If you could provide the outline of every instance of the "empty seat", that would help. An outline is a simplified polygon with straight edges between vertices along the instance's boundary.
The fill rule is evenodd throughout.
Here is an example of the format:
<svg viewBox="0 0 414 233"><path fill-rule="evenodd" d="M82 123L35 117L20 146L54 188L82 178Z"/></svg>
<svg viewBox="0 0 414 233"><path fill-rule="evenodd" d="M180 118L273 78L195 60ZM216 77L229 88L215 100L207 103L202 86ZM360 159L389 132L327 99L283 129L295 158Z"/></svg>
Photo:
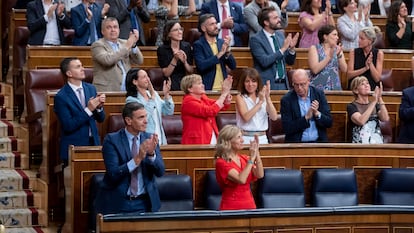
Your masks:
<svg viewBox="0 0 414 233"><path fill-rule="evenodd" d="M222 193L220 188L217 182L215 170L209 170L211 171L207 171L205 178L204 190L205 198L205 203L206 209L213 210L218 210L220 206L221 199Z"/></svg>
<svg viewBox="0 0 414 233"><path fill-rule="evenodd" d="M378 181L377 194L377 204L390 205L414 205L414 169L403 169L394 168L392 169L383 169L380 174Z"/></svg>
<svg viewBox="0 0 414 233"><path fill-rule="evenodd" d="M356 178L354 171L351 169L316 169L313 178L313 184L312 195L313 205L319 207L349 206L358 205L358 194Z"/></svg>
<svg viewBox="0 0 414 233"><path fill-rule="evenodd" d="M257 191L258 205L259 208L286 208L305 207L305 201L304 184L302 172L300 170L280 169L264 169L264 177L258 181L258 187Z"/></svg>
<svg viewBox="0 0 414 233"><path fill-rule="evenodd" d="M162 116L162 124L164 128L164 132L166 136L168 145L169 144L181 144L182 134L183 124L181 119L181 115L164 115L166 116Z"/></svg>
<svg viewBox="0 0 414 233"><path fill-rule="evenodd" d="M216 115L216 121L219 132L224 126L229 125L236 125L236 114L234 113L220 113Z"/></svg>
<svg viewBox="0 0 414 233"><path fill-rule="evenodd" d="M154 90L158 91L162 91L163 89L164 75L162 69L163 68L157 67L153 68L149 68L147 71L149 77L154 88Z"/></svg>
<svg viewBox="0 0 414 233"><path fill-rule="evenodd" d="M285 135L283 131L282 123L281 119L281 115L279 114L276 120L274 121L269 118L268 125L269 123L268 129L266 133L269 141L269 143L284 143L285 139Z"/></svg>
<svg viewBox="0 0 414 233"><path fill-rule="evenodd" d="M165 175L161 177L157 177L156 181L158 188L161 201L161 206L160 211L174 211L189 210L193 210L194 206L193 202L192 187L191 178L187 175L182 175Z"/></svg>

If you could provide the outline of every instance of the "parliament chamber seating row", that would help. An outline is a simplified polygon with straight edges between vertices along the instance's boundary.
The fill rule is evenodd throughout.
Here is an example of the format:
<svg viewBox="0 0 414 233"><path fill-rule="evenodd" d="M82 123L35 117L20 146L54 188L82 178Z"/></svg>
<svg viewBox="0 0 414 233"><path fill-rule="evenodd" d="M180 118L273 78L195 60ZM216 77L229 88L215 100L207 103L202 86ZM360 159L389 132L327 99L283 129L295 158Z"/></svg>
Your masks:
<svg viewBox="0 0 414 233"><path fill-rule="evenodd" d="M263 179L259 180L254 194L258 208L255 212L241 211L245 216L265 214L267 211L281 209L288 210L299 215L305 211L310 214L315 214L323 208L350 207L354 205L354 209L347 210L358 212L358 196L356 176L352 169L316 169L313 175L312 188L312 207L306 206L304 184L302 171L293 169L281 169L267 168ZM195 218L199 215L206 217L217 218L222 214L226 216L226 212L207 212L203 210L218 210L221 199L221 192L217 183L214 169L206 172L205 181L205 200L206 206L201 210L194 211L192 184L189 175L166 175L157 179L157 184L160 192L161 204L160 213L154 213L136 215L130 214L115 214L99 216L101 221L124 222L128 217L131 222L157 217L176 219ZM375 189L375 205L387 205L410 206L414 206L414 169L383 169L379 174L378 185ZM104 174L94 174L91 179L90 195L97 193ZM90 211L90 229L95 229L96 211ZM371 205L369 210L375 212L376 207L380 213L383 207ZM167 211L175 211L169 216L165 215L172 212ZM187 214L191 213L191 217Z"/></svg>

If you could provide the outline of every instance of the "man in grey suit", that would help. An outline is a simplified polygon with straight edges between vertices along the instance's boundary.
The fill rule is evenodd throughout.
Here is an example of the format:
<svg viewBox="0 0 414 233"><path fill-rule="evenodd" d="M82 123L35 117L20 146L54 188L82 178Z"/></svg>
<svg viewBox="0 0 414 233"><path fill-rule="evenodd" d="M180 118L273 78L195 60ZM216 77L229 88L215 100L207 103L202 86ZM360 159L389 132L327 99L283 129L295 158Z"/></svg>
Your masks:
<svg viewBox="0 0 414 233"><path fill-rule="evenodd" d="M289 33L287 37L285 38L283 30L279 30L281 27L281 20L275 8L272 7L262 8L258 15L258 22L263 29L250 38L249 46L253 57L254 67L259 73L264 84L270 79L271 89L274 90L287 90L289 86L286 71L286 63L291 66L294 62L296 57L296 53L294 49L298 41L299 33L296 33L294 37Z"/></svg>
<svg viewBox="0 0 414 233"><path fill-rule="evenodd" d="M244 19L249 28L249 37L253 36L255 34L261 30L262 28L258 22L258 13L259 13L261 9L268 7L274 7L279 15L281 16L281 27L285 29L288 25L288 15L285 8L286 8L288 0L284 0L281 5L282 10L279 7L277 3L271 0L252 0L243 10Z"/></svg>
<svg viewBox="0 0 414 233"><path fill-rule="evenodd" d="M109 17L102 21L102 32L103 38L93 43L91 47L93 64L93 72L94 78L93 82L98 92L113 91L118 91L125 90L125 80L127 72L131 67L131 63L139 65L143 63L143 56L136 44L139 37L137 29L130 32L128 40L119 39L119 27L118 22L115 18Z"/></svg>
<svg viewBox="0 0 414 233"><path fill-rule="evenodd" d="M117 19L120 27L120 39L128 39L130 33L132 29L136 29L139 33L138 46L145 46L146 44L142 22L147 24L150 20L150 17L145 0L106 0L105 2L110 5L110 7L107 16L109 17L113 17Z"/></svg>

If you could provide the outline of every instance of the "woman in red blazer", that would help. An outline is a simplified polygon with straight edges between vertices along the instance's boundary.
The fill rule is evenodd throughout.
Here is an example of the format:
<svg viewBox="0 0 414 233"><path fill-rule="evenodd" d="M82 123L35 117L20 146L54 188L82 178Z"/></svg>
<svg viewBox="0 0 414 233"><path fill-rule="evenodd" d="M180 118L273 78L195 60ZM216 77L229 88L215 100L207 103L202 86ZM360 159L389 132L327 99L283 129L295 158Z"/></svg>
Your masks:
<svg viewBox="0 0 414 233"><path fill-rule="evenodd" d="M184 91L185 95L182 102L181 115L183 126L182 144L216 144L218 132L218 130L215 118L219 111L227 109L230 105L232 97L230 93L233 79L230 75L223 81L221 93L220 97L216 100L207 97L201 76L196 74L184 76L181 82L181 90Z"/></svg>

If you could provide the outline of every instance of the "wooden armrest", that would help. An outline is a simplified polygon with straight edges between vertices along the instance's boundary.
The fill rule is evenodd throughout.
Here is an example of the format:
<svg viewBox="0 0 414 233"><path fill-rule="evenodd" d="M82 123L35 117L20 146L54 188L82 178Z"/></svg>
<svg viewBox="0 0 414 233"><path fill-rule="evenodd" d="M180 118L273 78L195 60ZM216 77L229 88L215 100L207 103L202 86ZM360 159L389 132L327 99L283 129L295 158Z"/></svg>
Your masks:
<svg viewBox="0 0 414 233"><path fill-rule="evenodd" d="M42 115L43 111L39 111L35 113L27 116L26 117L25 119L27 123L29 123L33 122L38 119L42 117Z"/></svg>

